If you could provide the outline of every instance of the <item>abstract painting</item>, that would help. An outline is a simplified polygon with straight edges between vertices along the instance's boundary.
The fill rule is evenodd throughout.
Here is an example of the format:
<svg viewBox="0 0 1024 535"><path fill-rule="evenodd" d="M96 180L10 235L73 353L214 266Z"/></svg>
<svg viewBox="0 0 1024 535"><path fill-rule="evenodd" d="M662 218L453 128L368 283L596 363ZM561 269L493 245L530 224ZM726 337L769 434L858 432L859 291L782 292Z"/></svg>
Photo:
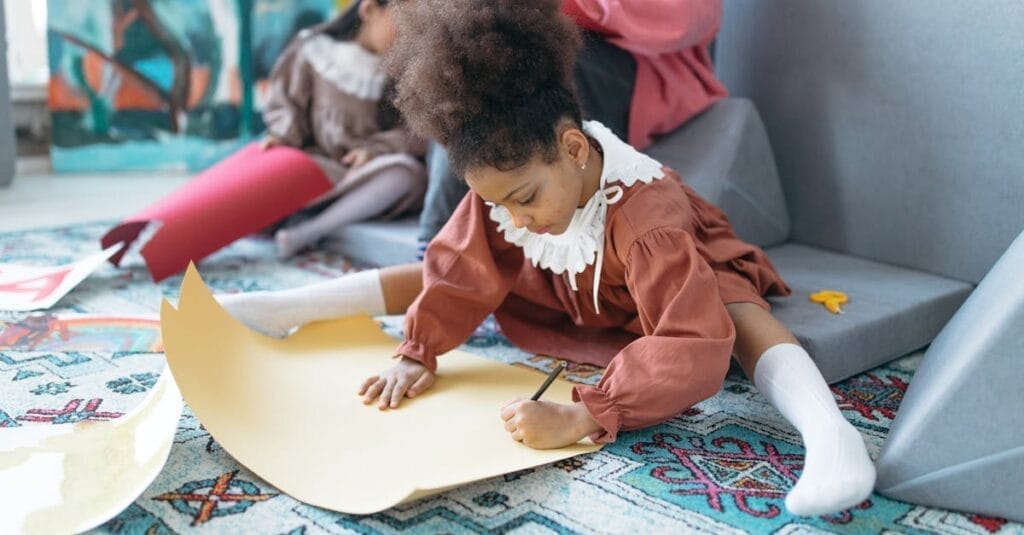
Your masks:
<svg viewBox="0 0 1024 535"><path fill-rule="evenodd" d="M203 169L261 133L263 126L259 112L266 79L276 59L291 38L303 28L325 21L348 1L323 0L48 0L49 103L53 129L51 154L55 171L96 171L139 169Z"/></svg>

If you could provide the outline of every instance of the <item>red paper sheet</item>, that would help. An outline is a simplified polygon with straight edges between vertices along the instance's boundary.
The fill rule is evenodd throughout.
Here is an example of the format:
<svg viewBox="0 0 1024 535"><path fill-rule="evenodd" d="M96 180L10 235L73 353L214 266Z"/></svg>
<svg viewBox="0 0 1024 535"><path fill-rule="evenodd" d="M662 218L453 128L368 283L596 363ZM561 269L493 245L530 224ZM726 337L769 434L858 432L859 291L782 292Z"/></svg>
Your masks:
<svg viewBox="0 0 1024 535"><path fill-rule="evenodd" d="M156 222L160 227L149 241L142 246L141 253L152 277L156 282L184 270L191 260L197 262L214 252L240 238L264 228L297 211L331 188L332 184L311 158L301 151L286 147L275 147L263 152L254 142L205 171L177 190L107 232L100 241L105 247L124 242L124 247L110 259L113 264L118 265L127 249L149 223Z"/></svg>

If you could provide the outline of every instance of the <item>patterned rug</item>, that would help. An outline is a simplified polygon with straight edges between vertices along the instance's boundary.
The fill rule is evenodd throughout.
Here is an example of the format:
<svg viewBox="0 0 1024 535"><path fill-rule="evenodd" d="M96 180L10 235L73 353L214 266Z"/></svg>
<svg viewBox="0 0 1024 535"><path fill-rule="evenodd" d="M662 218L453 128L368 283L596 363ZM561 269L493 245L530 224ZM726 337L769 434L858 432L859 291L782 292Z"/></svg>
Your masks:
<svg viewBox="0 0 1024 535"><path fill-rule="evenodd" d="M875 495L850 511L814 518L792 517L784 508L783 496L800 474L803 452L798 435L737 370L732 370L721 393L663 425L620 435L619 440L598 453L484 481L373 515L351 517L299 503L240 466L210 436L186 408L169 459L162 473L134 504L96 531L103 533L388 533L392 532L641 533L929 533L962 534L1024 533L1024 526L1001 519L921 507ZM118 270L105 266L48 312L54 317L29 319L22 313L0 313L0 426L50 425L117 418L137 404L152 387L164 364L152 322L76 322L74 314L110 315L154 315L163 296L175 300L180 277L154 285L139 262ZM240 241L200 265L205 281L217 292L277 289L317 281L353 269L345 259L326 253L308 253L286 263L275 260L271 240L254 237ZM921 355L917 353L835 385L832 389L847 418L863 433L872 456L876 456ZM0 234L0 262L59 264L96 251L98 240L109 224L94 224ZM554 362L523 353L508 344L490 320L480 327L464 349L506 363L544 369ZM601 370L577 366L567 375L573 380L596 383ZM399 336L402 318L383 318L389 333Z"/></svg>

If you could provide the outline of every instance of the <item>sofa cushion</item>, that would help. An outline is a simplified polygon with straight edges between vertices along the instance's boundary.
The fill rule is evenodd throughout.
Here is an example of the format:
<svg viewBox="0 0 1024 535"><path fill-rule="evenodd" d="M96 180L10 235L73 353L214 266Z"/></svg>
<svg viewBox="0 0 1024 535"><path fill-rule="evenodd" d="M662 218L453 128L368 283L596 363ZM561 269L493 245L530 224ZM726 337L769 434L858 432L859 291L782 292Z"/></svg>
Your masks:
<svg viewBox="0 0 1024 535"><path fill-rule="evenodd" d="M392 221L371 221L347 225L330 234L324 246L328 250L340 253L359 265L386 266L404 264L417 261L418 219L416 215Z"/></svg>
<svg viewBox="0 0 1024 535"><path fill-rule="evenodd" d="M672 168L703 197L722 209L729 218L738 236L746 241L764 247L781 244L786 241L790 231L789 218L780 181L766 132L757 111L751 102L745 99L732 98L720 101L673 132L658 139L646 152L662 163Z"/></svg>
<svg viewBox="0 0 1024 535"><path fill-rule="evenodd" d="M1024 398L1021 394L1021 381L1024 376L1021 359L1024 354L1024 285L1020 285L1020 275L1024 268L1024 234L1021 234L990 271L928 349L910 384L877 462L879 492L901 500L937 507L975 512L1024 522L1024 486Z"/></svg>
<svg viewBox="0 0 1024 535"><path fill-rule="evenodd" d="M972 286L959 281L798 244L787 244L765 251L794 293L788 298L772 298L773 314L790 329L807 349L828 382L832 383L862 372L923 347L932 340L970 293ZM830 313L823 305L809 301L810 295L823 289L840 290L850 297L841 314Z"/></svg>

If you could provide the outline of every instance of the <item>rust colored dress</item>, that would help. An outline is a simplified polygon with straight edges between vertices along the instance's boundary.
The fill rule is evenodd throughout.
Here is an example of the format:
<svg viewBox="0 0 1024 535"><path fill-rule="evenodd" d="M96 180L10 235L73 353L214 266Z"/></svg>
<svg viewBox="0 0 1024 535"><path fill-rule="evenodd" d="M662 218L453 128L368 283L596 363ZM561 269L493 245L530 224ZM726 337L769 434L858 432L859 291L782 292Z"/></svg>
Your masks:
<svg viewBox="0 0 1024 535"><path fill-rule="evenodd" d="M600 195L607 201L603 224L603 258L593 259L576 275L537 256L537 247L527 242L538 236L516 228L472 191L427 249L424 264L424 289L407 312L405 341L397 352L436 370L436 357L460 345L491 312L510 341L526 351L607 367L598 386L575 385L573 400L582 401L603 430L591 437L598 442L613 442L620 430L643 428L668 419L718 391L727 372L735 338L735 330L725 304L748 301L769 309L763 295L789 295L790 291L761 249L737 239L725 215L682 183L676 173L630 147L597 122L587 122L585 129L600 145L605 158ZM596 299L592 299L596 266L601 266Z"/></svg>

